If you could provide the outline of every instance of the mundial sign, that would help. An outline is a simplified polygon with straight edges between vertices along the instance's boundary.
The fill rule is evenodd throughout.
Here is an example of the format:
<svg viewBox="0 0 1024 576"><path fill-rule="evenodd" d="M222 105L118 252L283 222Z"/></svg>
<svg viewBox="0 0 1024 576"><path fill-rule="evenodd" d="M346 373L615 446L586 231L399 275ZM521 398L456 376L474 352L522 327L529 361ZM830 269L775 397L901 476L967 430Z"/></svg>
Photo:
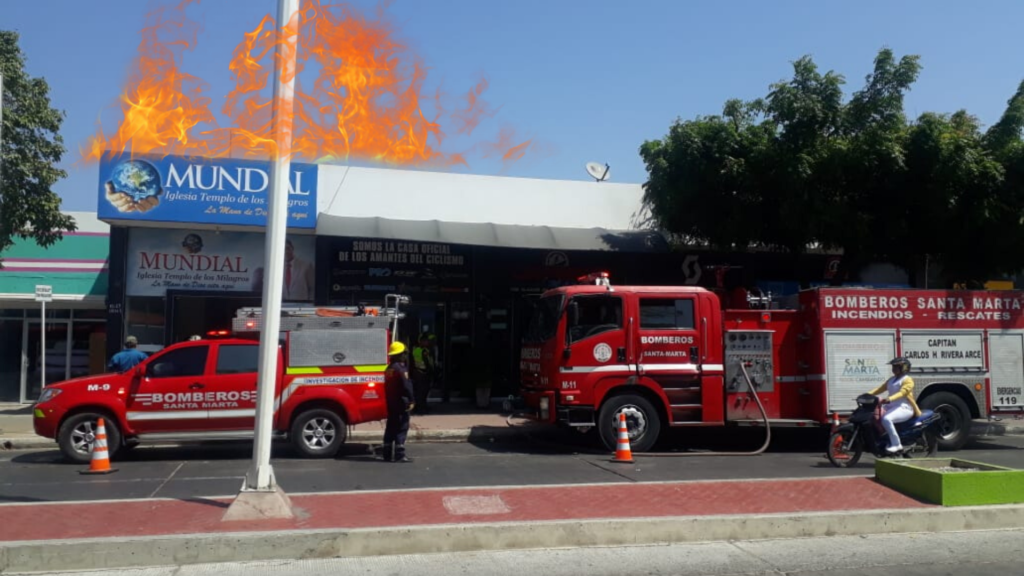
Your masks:
<svg viewBox="0 0 1024 576"><path fill-rule="evenodd" d="M98 216L104 220L118 220L215 224L265 227L269 205L270 162L234 159L189 158L170 156L162 157L122 155L103 159L99 167ZM293 228L315 229L318 169L317 165L292 163L288 196L288 227Z"/></svg>

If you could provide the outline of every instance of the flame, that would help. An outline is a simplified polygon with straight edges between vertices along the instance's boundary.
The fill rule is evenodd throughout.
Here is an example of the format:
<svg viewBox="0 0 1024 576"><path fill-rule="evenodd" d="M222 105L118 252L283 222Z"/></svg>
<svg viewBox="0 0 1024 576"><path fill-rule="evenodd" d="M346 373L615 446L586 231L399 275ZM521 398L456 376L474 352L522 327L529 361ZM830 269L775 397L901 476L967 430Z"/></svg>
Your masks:
<svg viewBox="0 0 1024 576"><path fill-rule="evenodd" d="M506 163L520 159L532 146L531 141L515 142L513 129L503 128L496 142L476 144L459 153L441 149L445 136L442 125L450 124L458 134L470 136L483 120L498 114L483 98L489 84L484 76L465 94L464 103L448 113L443 107L440 87L432 97L424 95L428 66L396 38L396 31L381 9L372 20L351 7L306 0L281 32L272 16L266 16L237 45L228 68L235 87L227 94L220 112L229 121L226 127L218 126L205 82L180 70L183 53L195 48L200 25L186 17L185 8L194 0L184 0L176 6L159 8L148 15L141 36L137 57L119 104L122 118L116 129L108 135L101 131L90 138L81 152L84 161L95 161L110 153L266 158L286 156L312 161L366 160L397 165L468 166L467 155L482 151L484 157L499 157ZM286 48L285 62L296 63L281 70L283 80L295 77L294 94L286 94L282 112L279 116L270 93L274 61L279 44ZM307 65L318 73L307 91L300 79ZM423 109L432 100L436 113L428 118Z"/></svg>

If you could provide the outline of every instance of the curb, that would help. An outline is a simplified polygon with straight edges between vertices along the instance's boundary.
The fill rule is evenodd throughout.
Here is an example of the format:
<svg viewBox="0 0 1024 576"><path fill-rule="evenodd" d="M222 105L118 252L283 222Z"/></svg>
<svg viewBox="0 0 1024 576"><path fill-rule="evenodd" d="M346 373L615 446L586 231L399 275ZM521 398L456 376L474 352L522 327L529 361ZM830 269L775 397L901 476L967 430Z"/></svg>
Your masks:
<svg viewBox="0 0 1024 576"><path fill-rule="evenodd" d="M434 443L451 442L490 442L523 440L527 437L525 432L517 428L487 427L478 427L463 429L432 429L422 430L410 429L408 436L409 441ZM7 450L21 450L43 448L58 449L55 440L32 435L0 437L0 452ZM355 430L349 436L349 441L371 443L377 443L382 442L383 430ZM162 443L159 445L179 445L176 443Z"/></svg>
<svg viewBox="0 0 1024 576"><path fill-rule="evenodd" d="M412 441L423 442L487 442L525 440L529 436L525 429L513 427L479 426L480 427L457 429L410 429L408 438ZM0 437L0 450L19 450L41 448L56 448L56 444L53 440L33 435ZM977 422L972 425L971 435L979 437L1020 436L1024 435L1024 426L1006 425L994 422ZM349 436L349 440L361 442L380 442L383 435L383 430L355 430Z"/></svg>
<svg viewBox="0 0 1024 576"><path fill-rule="evenodd" d="M596 546L644 545L691 542L774 539L902 533L925 533L1020 528L1024 523L1024 505L829 512L824 513L628 518L508 523L457 524L365 529L298 530L267 532L197 534L153 537L33 541L0 544L0 573L100 570L104 569L242 561L285 560L450 552Z"/></svg>
<svg viewBox="0 0 1024 576"><path fill-rule="evenodd" d="M971 432L972 436L986 437L999 436L1017 436L1024 435L1024 426L1020 425L1007 425L996 422L975 422L972 426Z"/></svg>

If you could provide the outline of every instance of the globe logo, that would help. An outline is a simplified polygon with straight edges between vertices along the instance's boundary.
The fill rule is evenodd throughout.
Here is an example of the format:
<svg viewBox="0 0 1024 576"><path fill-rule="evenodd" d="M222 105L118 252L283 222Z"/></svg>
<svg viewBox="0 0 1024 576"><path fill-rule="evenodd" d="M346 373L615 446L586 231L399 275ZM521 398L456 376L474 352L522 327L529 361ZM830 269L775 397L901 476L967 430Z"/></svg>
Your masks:
<svg viewBox="0 0 1024 576"><path fill-rule="evenodd" d="M106 192L106 200L120 212L147 212L159 205L159 197L162 193L161 177L157 169L149 162L133 159L118 164L111 173L109 179L105 184Z"/></svg>

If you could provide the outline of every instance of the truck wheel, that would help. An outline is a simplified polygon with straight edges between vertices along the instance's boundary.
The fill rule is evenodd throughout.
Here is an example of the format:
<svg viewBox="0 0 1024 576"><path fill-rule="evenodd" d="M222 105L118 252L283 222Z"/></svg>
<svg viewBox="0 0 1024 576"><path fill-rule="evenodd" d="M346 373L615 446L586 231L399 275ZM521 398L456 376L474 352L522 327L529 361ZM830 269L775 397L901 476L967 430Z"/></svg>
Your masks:
<svg viewBox="0 0 1024 576"><path fill-rule="evenodd" d="M597 427L602 441L607 448L612 451L616 450L620 413L625 413L630 443L632 451L643 452L650 450L660 435L661 422L660 417L655 407L646 398L636 395L619 395L611 398L606 401L599 411Z"/></svg>
<svg viewBox="0 0 1024 576"><path fill-rule="evenodd" d="M944 451L953 451L961 449L968 441L972 422L970 410L962 399L955 394L948 392L939 392L928 396L921 400L920 407L930 409L939 414L942 418L938 425L938 446Z"/></svg>
<svg viewBox="0 0 1024 576"><path fill-rule="evenodd" d="M306 458L327 458L334 457L346 439L347 431L344 420L332 410L324 409L312 409L301 413L293 422L290 434L291 441L296 450Z"/></svg>
<svg viewBox="0 0 1024 576"><path fill-rule="evenodd" d="M106 415L92 412L86 412L69 417L61 426L58 433L58 443L60 450L66 459L74 463L89 463L92 456L92 447L98 427L97 422L100 417L104 418L104 426L107 437L108 455L112 459L121 447L121 435L115 420Z"/></svg>

